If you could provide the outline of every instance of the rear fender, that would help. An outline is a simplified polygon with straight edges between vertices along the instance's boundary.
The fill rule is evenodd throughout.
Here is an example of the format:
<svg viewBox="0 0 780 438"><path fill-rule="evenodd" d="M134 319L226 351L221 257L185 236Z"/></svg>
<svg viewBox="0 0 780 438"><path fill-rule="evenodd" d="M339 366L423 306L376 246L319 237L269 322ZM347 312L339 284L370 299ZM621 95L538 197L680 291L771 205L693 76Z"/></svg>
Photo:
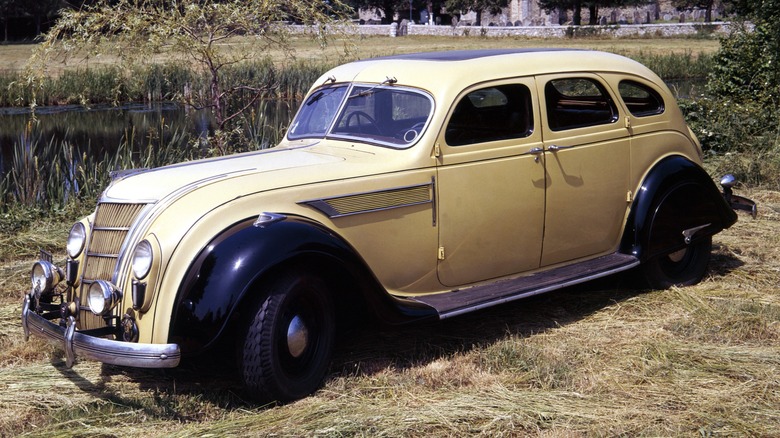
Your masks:
<svg viewBox="0 0 780 438"><path fill-rule="evenodd" d="M676 251L702 238L711 236L732 225L737 219L736 213L731 209L710 177L699 165L681 156L672 156L661 161L649 172L636 196L632 205L621 245L621 251L635 255L643 261L659 255Z"/></svg>

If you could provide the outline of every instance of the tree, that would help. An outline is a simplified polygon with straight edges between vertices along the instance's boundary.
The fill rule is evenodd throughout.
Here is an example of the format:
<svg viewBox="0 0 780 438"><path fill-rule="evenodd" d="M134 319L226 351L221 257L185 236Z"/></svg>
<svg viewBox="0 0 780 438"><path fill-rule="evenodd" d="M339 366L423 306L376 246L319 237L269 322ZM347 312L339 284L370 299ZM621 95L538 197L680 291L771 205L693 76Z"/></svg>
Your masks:
<svg viewBox="0 0 780 438"><path fill-rule="evenodd" d="M25 2L25 12L29 13L33 17L36 29L35 30L35 35L37 36L41 34L42 26L42 21L46 18L52 18L56 16L61 9L65 6L64 1L60 0L37 0Z"/></svg>
<svg viewBox="0 0 780 438"><path fill-rule="evenodd" d="M25 0L0 0L0 21L3 25L3 29L4 41L8 42L8 24L10 19L18 17L22 13L22 9L25 4Z"/></svg>
<svg viewBox="0 0 780 438"><path fill-rule="evenodd" d="M476 21L478 25L481 25L482 17L483 12L487 11L492 14L496 14L500 13L502 9L508 6L508 0L447 0L443 3L447 10L452 12L459 11L462 13L467 13L470 11L476 12Z"/></svg>
<svg viewBox="0 0 780 438"><path fill-rule="evenodd" d="M220 80L220 74L225 68L247 60L271 46L287 48L288 27L284 23L293 21L310 25L314 36L324 44L328 36L328 25L347 17L347 10L339 0L324 2L314 2L307 0L99 0L91 4L84 4L81 8L64 11L61 17L49 31L28 65L29 83L40 84L51 59L56 57L110 55L120 56L119 65L129 69L149 60L153 55L163 53L169 60L181 60L193 64L207 73L210 81L208 92L201 98L194 96L184 98L187 104L197 107L211 109L217 126L216 147L224 152L225 146L222 136L229 122L240 116L266 90L239 86L226 89ZM255 96L244 107L229 111L226 104L234 93L249 91ZM249 49L224 49L219 46L238 36L252 38L255 44Z"/></svg>

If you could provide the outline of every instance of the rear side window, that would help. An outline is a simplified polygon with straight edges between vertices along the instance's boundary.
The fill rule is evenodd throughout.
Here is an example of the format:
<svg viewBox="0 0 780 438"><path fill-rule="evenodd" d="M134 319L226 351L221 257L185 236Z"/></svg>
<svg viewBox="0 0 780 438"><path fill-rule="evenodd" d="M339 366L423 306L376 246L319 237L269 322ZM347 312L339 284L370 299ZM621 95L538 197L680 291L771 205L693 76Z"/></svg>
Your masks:
<svg viewBox="0 0 780 438"><path fill-rule="evenodd" d="M665 109L664 102L660 95L653 89L643 84L628 80L624 80L619 83L619 93L629 111L633 116L640 117L662 114Z"/></svg>
<svg viewBox="0 0 780 438"><path fill-rule="evenodd" d="M590 78L566 78L550 80L545 86L545 96L547 108L548 123L551 130L556 131L612 123L618 120L618 111L609 95L600 83Z"/></svg>
<svg viewBox="0 0 780 438"><path fill-rule="evenodd" d="M446 129L445 140L450 146L458 146L502 140L522 138L530 135L533 130L533 118L530 91L524 84L509 84L484 88L473 91L462 97L455 108Z"/></svg>

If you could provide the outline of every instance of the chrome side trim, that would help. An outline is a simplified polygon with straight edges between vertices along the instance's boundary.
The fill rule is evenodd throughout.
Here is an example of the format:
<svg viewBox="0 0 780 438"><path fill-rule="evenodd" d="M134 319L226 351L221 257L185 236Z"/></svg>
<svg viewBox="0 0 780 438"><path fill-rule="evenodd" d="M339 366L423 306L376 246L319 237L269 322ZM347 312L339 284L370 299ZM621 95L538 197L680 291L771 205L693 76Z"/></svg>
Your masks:
<svg viewBox="0 0 780 438"><path fill-rule="evenodd" d="M331 197L322 198L298 202L298 204L306 205L318 210L330 218L336 218L413 206L434 203L434 179L429 183L398 187L373 191L355 193Z"/></svg>
<svg viewBox="0 0 780 438"><path fill-rule="evenodd" d="M30 297L26 294L22 314L22 325L29 333L47 340L63 348L66 354L66 365L71 368L78 356L114 365L144 368L171 368L179 365L181 358L181 353L178 344L151 344L133 343L100 338L87 335L75 330L75 319L70 317L66 328L50 321L30 310Z"/></svg>

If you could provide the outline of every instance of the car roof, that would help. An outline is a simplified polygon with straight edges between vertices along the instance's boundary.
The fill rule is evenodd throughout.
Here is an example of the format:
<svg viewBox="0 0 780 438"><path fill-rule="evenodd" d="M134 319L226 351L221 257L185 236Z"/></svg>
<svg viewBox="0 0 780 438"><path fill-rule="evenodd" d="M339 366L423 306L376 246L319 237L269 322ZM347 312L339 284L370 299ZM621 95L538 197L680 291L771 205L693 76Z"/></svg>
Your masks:
<svg viewBox="0 0 780 438"><path fill-rule="evenodd" d="M469 50L437 51L439 52L423 52L393 55L368 59L362 61L393 60L417 60L440 61L462 61L502 55L528 53L546 52L569 51L574 49L529 48L528 48L524 49L491 49Z"/></svg>
<svg viewBox="0 0 780 438"><path fill-rule="evenodd" d="M645 78L664 88L663 81L649 69L637 62L622 56L605 52L575 49L535 49L500 49L464 50L400 54L355 61L336 67L325 73L315 85L331 82L352 82L381 83L389 78L397 85L405 85L423 88L440 97L459 92L470 85L496 79L571 72L612 73L624 73Z"/></svg>

